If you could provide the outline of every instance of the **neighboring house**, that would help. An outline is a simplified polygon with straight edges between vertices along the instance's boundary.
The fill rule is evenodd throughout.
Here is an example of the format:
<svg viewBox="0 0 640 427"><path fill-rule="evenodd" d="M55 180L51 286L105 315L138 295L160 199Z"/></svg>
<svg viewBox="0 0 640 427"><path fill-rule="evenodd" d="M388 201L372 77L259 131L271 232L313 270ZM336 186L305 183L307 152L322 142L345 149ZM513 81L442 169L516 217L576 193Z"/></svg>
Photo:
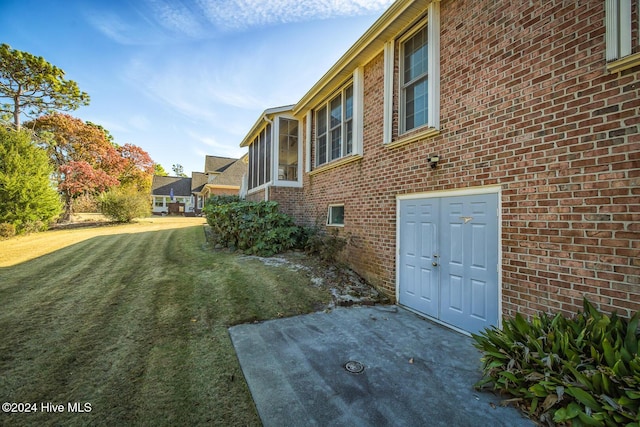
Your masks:
<svg viewBox="0 0 640 427"><path fill-rule="evenodd" d="M205 172L193 172L191 178L185 177L154 176L152 186L152 202L154 214L169 214L170 203L180 203L184 204L182 211L185 215L199 215L202 210L207 199L214 195L239 195L243 178L247 171L248 154L239 159L214 156L205 156Z"/></svg>
<svg viewBox="0 0 640 427"><path fill-rule="evenodd" d="M266 110L240 145L249 147L248 199L273 199L286 206L294 200L299 209L286 208L302 224L320 223L351 236L344 258L355 270L406 307L463 332L477 332L486 326L501 326L501 317L542 312L576 313L586 296L601 309L627 315L640 309L640 41L638 0L511 2L489 0L397 1L294 106ZM297 177L281 173L280 145L282 140L297 153ZM281 118L297 121L296 151L278 127Z"/></svg>
<svg viewBox="0 0 640 427"><path fill-rule="evenodd" d="M194 201L192 195L192 179L187 177L158 176L154 175L152 183L152 214L169 214L170 203L178 203L183 204L181 212L182 214L194 211Z"/></svg>
<svg viewBox="0 0 640 427"><path fill-rule="evenodd" d="M194 213L197 215L201 213L203 207L206 200L206 195L204 192L204 188L208 180L208 175L204 173L200 172L192 172L191 183L191 192L193 199Z"/></svg>
<svg viewBox="0 0 640 427"><path fill-rule="evenodd" d="M214 195L239 195L243 178L247 171L248 156L246 155L239 159L228 158L213 156L206 156L205 163L205 173L207 176L207 180L202 189L201 193L205 202L210 197Z"/></svg>

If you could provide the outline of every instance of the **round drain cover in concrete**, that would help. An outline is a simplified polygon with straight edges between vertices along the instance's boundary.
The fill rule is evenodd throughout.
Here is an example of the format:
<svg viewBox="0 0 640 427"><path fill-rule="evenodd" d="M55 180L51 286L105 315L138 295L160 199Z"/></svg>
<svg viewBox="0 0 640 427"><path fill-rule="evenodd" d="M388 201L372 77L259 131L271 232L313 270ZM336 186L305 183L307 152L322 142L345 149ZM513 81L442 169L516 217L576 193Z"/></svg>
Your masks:
<svg viewBox="0 0 640 427"><path fill-rule="evenodd" d="M345 370L351 373L353 373L358 374L363 372L365 368L365 367L361 362L355 361L348 361L344 366Z"/></svg>

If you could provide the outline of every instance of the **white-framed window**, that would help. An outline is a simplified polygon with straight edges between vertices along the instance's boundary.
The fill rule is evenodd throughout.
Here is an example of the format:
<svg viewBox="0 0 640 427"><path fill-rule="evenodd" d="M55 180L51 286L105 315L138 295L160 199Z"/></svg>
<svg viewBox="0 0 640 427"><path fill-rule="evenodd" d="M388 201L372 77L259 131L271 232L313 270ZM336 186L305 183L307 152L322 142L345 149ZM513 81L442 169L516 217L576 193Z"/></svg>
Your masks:
<svg viewBox="0 0 640 427"><path fill-rule="evenodd" d="M428 124L428 53L427 26L423 26L412 33L400 43L400 100L401 134Z"/></svg>
<svg viewBox="0 0 640 427"><path fill-rule="evenodd" d="M384 49L384 105L383 142L392 146L410 140L416 136L428 133L437 133L440 126L440 16L439 2L433 2L428 5L426 18L422 18L398 37L386 43Z"/></svg>
<svg viewBox="0 0 640 427"><path fill-rule="evenodd" d="M611 72L619 72L640 65L640 0L605 0L606 53L607 69Z"/></svg>
<svg viewBox="0 0 640 427"><path fill-rule="evenodd" d="M354 145L354 95L353 84L349 84L332 97L322 106L315 111L316 134L316 158L315 165L320 166L353 153Z"/></svg>
<svg viewBox="0 0 640 427"><path fill-rule="evenodd" d="M157 207L164 207L165 205L164 200L165 202L165 198L162 196L155 196L154 199L154 206Z"/></svg>
<svg viewBox="0 0 640 427"><path fill-rule="evenodd" d="M606 57L607 61L615 61L632 53L632 31L631 27L632 21L632 0L606 0L605 6L606 8Z"/></svg>
<svg viewBox="0 0 640 427"><path fill-rule="evenodd" d="M329 226L344 226L344 204L335 205L329 205L328 209L327 224Z"/></svg>
<svg viewBox="0 0 640 427"><path fill-rule="evenodd" d="M278 138L277 165L278 181L298 182L300 179L300 172L299 167L301 166L299 161L301 154L301 148L299 140L299 123L297 119L281 117L278 120Z"/></svg>

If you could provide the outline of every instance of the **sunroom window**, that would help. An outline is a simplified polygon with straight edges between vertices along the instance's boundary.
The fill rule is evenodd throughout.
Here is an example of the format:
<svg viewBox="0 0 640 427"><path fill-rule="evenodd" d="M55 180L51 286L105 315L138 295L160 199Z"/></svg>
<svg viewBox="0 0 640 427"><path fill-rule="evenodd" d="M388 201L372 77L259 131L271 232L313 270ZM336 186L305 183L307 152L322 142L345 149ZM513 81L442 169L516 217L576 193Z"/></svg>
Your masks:
<svg viewBox="0 0 640 427"><path fill-rule="evenodd" d="M316 167L348 155L353 153L353 85L349 85L316 111Z"/></svg>
<svg viewBox="0 0 640 427"><path fill-rule="evenodd" d="M267 124L253 141L249 148L250 153L249 160L249 190L260 186L270 181L271 167L271 124Z"/></svg>
<svg viewBox="0 0 640 427"><path fill-rule="evenodd" d="M279 118L279 132L278 171L278 180L285 181L298 181L298 172L299 152L298 121L293 119Z"/></svg>

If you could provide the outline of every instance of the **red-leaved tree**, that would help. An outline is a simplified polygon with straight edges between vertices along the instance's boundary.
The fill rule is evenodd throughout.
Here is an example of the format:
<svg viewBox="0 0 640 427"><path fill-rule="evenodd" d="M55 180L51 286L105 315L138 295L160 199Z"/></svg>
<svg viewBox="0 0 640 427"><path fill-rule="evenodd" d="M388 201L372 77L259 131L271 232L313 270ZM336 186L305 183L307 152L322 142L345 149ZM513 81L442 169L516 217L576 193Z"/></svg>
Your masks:
<svg viewBox="0 0 640 427"><path fill-rule="evenodd" d="M147 152L135 145L127 143L117 149L122 159L121 170L119 176L119 180L122 185L134 187L137 191L149 192L151 188L152 177L154 172L154 167L155 163Z"/></svg>
<svg viewBox="0 0 640 427"><path fill-rule="evenodd" d="M64 198L65 212L62 219L68 221L72 212L73 200L81 195L94 195L120 184L133 186L140 191L149 191L154 163L146 152L135 145L129 144L119 146L113 142L113 138L102 126L83 121L66 114L54 113L29 122L24 126L34 130L41 145L46 149L55 168L55 177L58 187Z"/></svg>

